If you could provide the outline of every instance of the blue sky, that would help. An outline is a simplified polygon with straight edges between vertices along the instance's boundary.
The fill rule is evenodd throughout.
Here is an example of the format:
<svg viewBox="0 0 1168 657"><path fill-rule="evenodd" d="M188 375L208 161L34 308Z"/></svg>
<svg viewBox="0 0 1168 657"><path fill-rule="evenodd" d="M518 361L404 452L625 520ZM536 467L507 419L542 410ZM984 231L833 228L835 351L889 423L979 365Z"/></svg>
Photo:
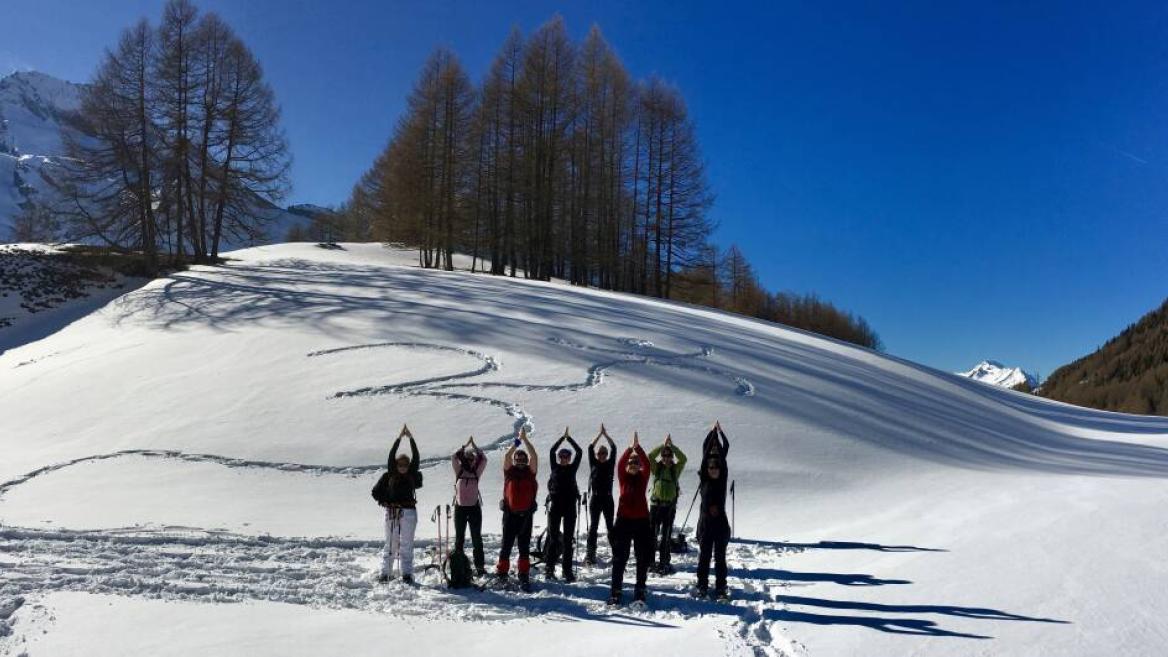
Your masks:
<svg viewBox="0 0 1168 657"><path fill-rule="evenodd" d="M578 38L597 22L634 75L658 74L679 84L696 119L717 200L718 243L740 243L770 288L811 291L869 319L891 353L946 370L964 369L986 357L1046 373L1092 350L1168 296L1168 4L1123 2L717 3L666 1L564 3L395 2L324 0L205 0L196 4L224 16L260 56L281 102L295 158L293 201L338 204L386 141L418 68L435 45L451 46L477 80L514 23L527 33L558 11ZM5 2L0 72L29 67L76 81L88 78L102 49L137 17L159 18L162 0Z"/></svg>

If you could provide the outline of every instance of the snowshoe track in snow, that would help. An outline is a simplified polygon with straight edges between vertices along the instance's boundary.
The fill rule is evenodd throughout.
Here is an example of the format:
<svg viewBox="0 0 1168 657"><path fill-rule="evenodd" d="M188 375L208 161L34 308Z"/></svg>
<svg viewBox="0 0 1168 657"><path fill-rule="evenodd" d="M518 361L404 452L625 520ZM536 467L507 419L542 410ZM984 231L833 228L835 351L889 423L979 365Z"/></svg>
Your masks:
<svg viewBox="0 0 1168 657"><path fill-rule="evenodd" d="M486 622L532 617L584 620L606 619L624 624L668 627L700 615L723 615L729 623L725 638L742 644L756 655L792 655L774 648L771 624L761 611L777 607L777 595L763 601L721 603L689 598L688 589L692 582L693 555L679 555L676 575L650 578L648 603L642 611L631 606L607 608L608 568L581 568L573 585L534 576L531 594L487 589L447 590L437 570L426 566L429 556L416 561L418 587L399 582L377 583L378 541L257 537L177 528L92 531L48 530L0 527L0 623L17 612L27 596L50 591L71 591L172 600L231 603L255 600L340 609L353 609L406 617ZM498 551L497 535L486 535L488 552ZM431 542L418 541L418 555L426 554ZM731 587L742 587L745 581L732 577Z"/></svg>

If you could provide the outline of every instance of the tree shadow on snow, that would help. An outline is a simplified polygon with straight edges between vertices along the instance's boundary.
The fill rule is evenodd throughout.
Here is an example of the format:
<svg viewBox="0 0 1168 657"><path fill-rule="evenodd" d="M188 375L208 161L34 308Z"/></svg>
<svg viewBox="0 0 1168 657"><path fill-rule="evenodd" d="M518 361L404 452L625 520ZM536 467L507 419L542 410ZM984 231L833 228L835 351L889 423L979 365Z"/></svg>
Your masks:
<svg viewBox="0 0 1168 657"><path fill-rule="evenodd" d="M369 325L397 326L396 339L408 332L433 342L466 343L581 365L581 376L598 357L548 340L557 335L581 344L611 345L614 325L638 338L676 345L716 345L710 364L747 377L758 394L743 401L780 416L892 451L966 468L1032 471L1082 475L1168 477L1168 449L1130 442L1082 437L1086 430L1137 436L1168 436L1168 419L1139 417L1080 409L987 386L885 355L880 356L824 338L806 339L803 332L727 314L733 326L715 321L695 321L695 314L718 315L723 313L625 295L612 295L560 285L391 266L335 265L292 260L274 263L194 269L119 298L108 312L117 321L129 319L166 330L199 323L224 332L267 321L305 325L341 345L352 344L353 336L369 337L347 320L356 315ZM735 395L733 385L714 384L709 372L669 368L667 376L657 370L640 370L670 387L705 394Z"/></svg>

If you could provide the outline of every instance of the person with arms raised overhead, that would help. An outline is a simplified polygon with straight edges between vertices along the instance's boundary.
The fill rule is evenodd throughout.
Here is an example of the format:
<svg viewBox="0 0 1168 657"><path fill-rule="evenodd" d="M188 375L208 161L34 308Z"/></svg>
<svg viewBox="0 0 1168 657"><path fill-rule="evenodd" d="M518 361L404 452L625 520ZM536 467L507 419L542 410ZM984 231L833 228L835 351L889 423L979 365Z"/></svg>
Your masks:
<svg viewBox="0 0 1168 657"><path fill-rule="evenodd" d="M548 543L545 556L545 574L548 579L554 579L557 560L562 559L562 576L567 583L575 581L573 557L574 553L570 544L573 540L579 503L579 491L577 481L577 474L581 460L582 450L566 428L564 434L550 447L550 470L548 483L547 536Z"/></svg>
<svg viewBox="0 0 1168 657"><path fill-rule="evenodd" d="M651 526L657 560L656 571L662 575L671 573L671 540L677 502L680 492L680 476L687 461L686 455L674 445L671 436L667 436L663 444L653 449L648 455L653 469L653 479L650 510Z"/></svg>
<svg viewBox="0 0 1168 657"><path fill-rule="evenodd" d="M611 538L613 552L610 606L620 605L622 598L622 588L625 569L630 555L630 547L634 548L636 561L636 584L634 590L634 602L644 602L646 595L645 587L649 565L652 559L653 544L646 493L648 487L650 462L639 442L639 438L635 432L631 444L623 453L617 465L617 473L620 493Z"/></svg>
<svg viewBox="0 0 1168 657"><path fill-rule="evenodd" d="M700 544L695 595L705 597L708 593L708 580L711 556L713 557L715 570L715 594L720 600L727 597L727 574L726 553L731 531L726 511L726 499L729 474L725 455L728 451L729 442L719 425L711 433L714 437L712 443L707 436L707 443L715 444L718 448L705 450L701 468L699 472L701 504L696 533Z"/></svg>
<svg viewBox="0 0 1168 657"><path fill-rule="evenodd" d="M381 476L371 492L373 497L385 510L385 524L386 540L383 552L379 581L386 582L394 577L393 563L400 561L402 580L407 583L413 583L413 542L417 525L416 490L423 486L423 477L420 471L419 454L415 440L407 426L403 425L401 432L391 447L387 463L388 471ZM397 454L403 437L409 438L410 454Z"/></svg>
<svg viewBox="0 0 1168 657"><path fill-rule="evenodd" d="M729 442L718 421L710 430L703 441L703 459L710 455L718 455L725 459L729 449Z"/></svg>
<svg viewBox="0 0 1168 657"><path fill-rule="evenodd" d="M481 529L482 521L481 495L479 488L479 480L487 465L487 455L475 444L473 436L464 445L452 455L452 465L455 476L455 507L454 511L455 531L455 552L464 554L465 536L469 526L473 550L473 562L476 575L481 576L485 574L485 561Z"/></svg>
<svg viewBox="0 0 1168 657"><path fill-rule="evenodd" d="M596 561L597 540L599 520L603 516L606 526L606 535L609 539L610 549L613 524L614 503L612 495L616 446L602 423L600 431L589 446L588 451L590 467L588 505L590 519L588 529L586 547L585 565L592 566ZM607 445L597 445L602 437L607 441Z"/></svg>
<svg viewBox="0 0 1168 657"><path fill-rule="evenodd" d="M537 508L538 480L538 457L524 427L515 443L510 447L503 460L504 484L504 495L501 503L502 517L502 541L496 573L500 580L506 580L510 570L510 557L513 546L517 545L519 555L517 572L520 589L529 590L530 550L533 516Z"/></svg>

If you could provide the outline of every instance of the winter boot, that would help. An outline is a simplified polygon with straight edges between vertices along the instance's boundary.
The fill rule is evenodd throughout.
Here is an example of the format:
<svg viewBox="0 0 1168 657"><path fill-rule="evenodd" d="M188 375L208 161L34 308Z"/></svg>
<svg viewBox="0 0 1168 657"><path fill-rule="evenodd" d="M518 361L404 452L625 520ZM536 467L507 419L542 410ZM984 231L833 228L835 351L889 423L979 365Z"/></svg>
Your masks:
<svg viewBox="0 0 1168 657"><path fill-rule="evenodd" d="M634 589L633 600L634 603L642 603L642 604L646 602L646 591L644 587L637 587Z"/></svg>
<svg viewBox="0 0 1168 657"><path fill-rule="evenodd" d="M609 598L607 602L607 606L612 607L620 606L622 603L622 594L620 590L615 590L611 592L611 593Z"/></svg>

